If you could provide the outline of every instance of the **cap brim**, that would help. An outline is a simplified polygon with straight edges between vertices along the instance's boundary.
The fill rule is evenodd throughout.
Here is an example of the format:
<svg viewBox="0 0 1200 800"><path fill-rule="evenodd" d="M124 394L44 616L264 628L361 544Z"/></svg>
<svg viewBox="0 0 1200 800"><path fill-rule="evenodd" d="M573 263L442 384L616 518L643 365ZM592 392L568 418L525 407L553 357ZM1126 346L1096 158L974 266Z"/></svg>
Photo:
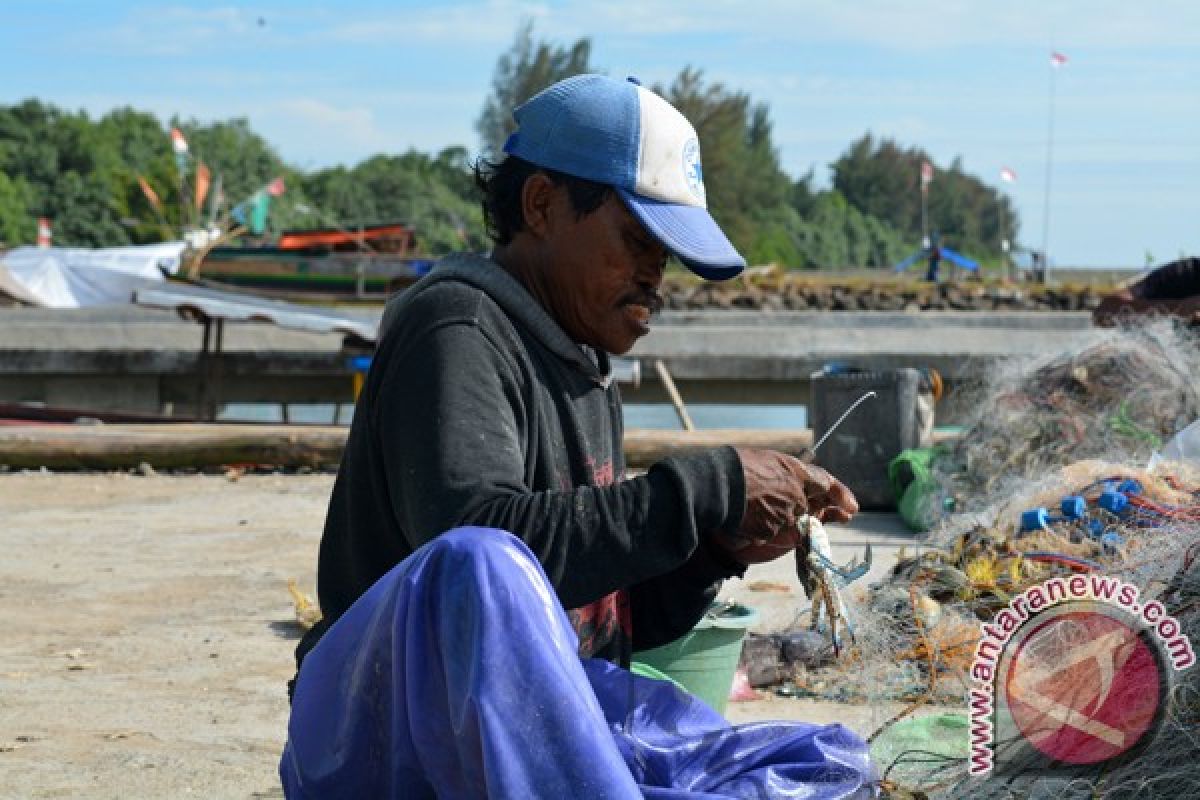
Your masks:
<svg viewBox="0 0 1200 800"><path fill-rule="evenodd" d="M657 201L617 188L617 192L630 210L646 228L653 235L688 268L702 278L719 281L735 277L742 272L746 265L745 259L739 254L705 208Z"/></svg>

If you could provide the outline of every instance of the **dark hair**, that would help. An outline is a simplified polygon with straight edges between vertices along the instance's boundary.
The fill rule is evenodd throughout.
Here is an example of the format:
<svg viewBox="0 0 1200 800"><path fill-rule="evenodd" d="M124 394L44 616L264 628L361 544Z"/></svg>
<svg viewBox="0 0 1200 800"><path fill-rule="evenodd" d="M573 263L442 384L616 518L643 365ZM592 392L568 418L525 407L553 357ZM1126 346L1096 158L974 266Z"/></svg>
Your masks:
<svg viewBox="0 0 1200 800"><path fill-rule="evenodd" d="M481 157L473 164L475 182L482 195L482 207L484 222L489 236L496 244L505 245L511 242L514 235L525 227L520 195L527 179L538 172L545 173L555 184L566 186L573 209L580 219L592 213L602 205L612 191L611 186L541 167L514 156L509 156L498 162L491 162Z"/></svg>

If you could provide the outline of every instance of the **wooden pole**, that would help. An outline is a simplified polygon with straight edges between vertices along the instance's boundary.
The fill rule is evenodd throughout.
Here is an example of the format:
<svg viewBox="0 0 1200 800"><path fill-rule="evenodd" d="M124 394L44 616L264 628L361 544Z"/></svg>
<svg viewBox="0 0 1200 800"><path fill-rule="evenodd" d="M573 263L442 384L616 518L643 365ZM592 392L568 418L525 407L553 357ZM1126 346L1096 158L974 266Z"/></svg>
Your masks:
<svg viewBox="0 0 1200 800"><path fill-rule="evenodd" d="M160 468L201 468L235 464L320 467L338 465L349 429L343 426L166 423L162 424L111 424L88 426L65 424L41 424L0 427L0 463L13 468L90 469L130 469L144 462ZM811 430L733 430L681 431L627 430L623 442L628 466L642 469L674 453L685 453L725 445L771 448L799 456L812 444Z"/></svg>
<svg viewBox="0 0 1200 800"><path fill-rule="evenodd" d="M713 429L700 431L679 431L635 429L626 431L623 444L627 465L635 469L644 469L671 455L684 454L726 445L741 447L771 449L787 453L798 458L804 458L813 442L812 431L807 429L784 430Z"/></svg>
<svg viewBox="0 0 1200 800"><path fill-rule="evenodd" d="M672 403L685 431L694 431L695 427L687 411L680 394L665 364L661 359L656 359L655 366L658 376L664 387Z"/></svg>
<svg viewBox="0 0 1200 800"><path fill-rule="evenodd" d="M347 433L345 427L167 423L93 426L53 425L0 427L0 463L14 468L89 469L130 469L144 463L161 468L193 467L198 468L238 465L306 466L312 468L339 464Z"/></svg>
<svg viewBox="0 0 1200 800"><path fill-rule="evenodd" d="M349 429L345 426L167 423L163 424L111 424L84 426L69 424L41 424L0 426L0 464L17 469L132 469L144 463L161 468L212 468L230 465L266 465L288 467L335 467L340 461ZM814 439L810 430L717 429L691 432L635 429L625 432L624 450L628 467L642 470L666 457L725 445L778 450L806 460ZM935 436L936 443L953 437Z"/></svg>

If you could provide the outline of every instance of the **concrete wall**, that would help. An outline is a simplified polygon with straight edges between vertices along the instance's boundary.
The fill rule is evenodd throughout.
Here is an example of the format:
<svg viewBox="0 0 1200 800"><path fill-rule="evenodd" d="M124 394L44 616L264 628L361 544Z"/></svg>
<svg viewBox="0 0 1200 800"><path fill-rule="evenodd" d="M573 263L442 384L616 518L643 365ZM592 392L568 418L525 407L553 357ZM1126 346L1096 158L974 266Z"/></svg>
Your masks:
<svg viewBox="0 0 1200 800"><path fill-rule="evenodd" d="M287 331L263 323L226 324L222 355L202 356L202 327L168 312L123 308L82 310L0 309L0 402L34 402L73 407L158 412L170 407L183 414L218 396L225 402L322 403L350 402L354 390L343 336ZM663 314L629 355L642 361L640 385L623 387L625 399L634 402L668 402L652 363L659 358L666 363L687 403L807 404L809 375L830 362L845 362L862 368L935 367L950 383L973 378L1002 357L1059 351L1090 335L1090 319L1087 313L991 312L726 312L672 312Z"/></svg>

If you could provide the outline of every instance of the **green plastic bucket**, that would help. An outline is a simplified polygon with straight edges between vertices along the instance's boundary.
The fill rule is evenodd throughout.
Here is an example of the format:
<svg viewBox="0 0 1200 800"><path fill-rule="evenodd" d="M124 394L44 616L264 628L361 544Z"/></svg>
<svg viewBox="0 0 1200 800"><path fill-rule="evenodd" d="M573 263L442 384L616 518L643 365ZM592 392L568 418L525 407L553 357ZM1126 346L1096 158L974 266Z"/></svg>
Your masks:
<svg viewBox="0 0 1200 800"><path fill-rule="evenodd" d="M743 640L747 629L758 621L758 614L754 609L738 604L721 604L713 606L695 627L681 638L664 646L635 653L635 660L664 674L723 714L741 653Z"/></svg>

